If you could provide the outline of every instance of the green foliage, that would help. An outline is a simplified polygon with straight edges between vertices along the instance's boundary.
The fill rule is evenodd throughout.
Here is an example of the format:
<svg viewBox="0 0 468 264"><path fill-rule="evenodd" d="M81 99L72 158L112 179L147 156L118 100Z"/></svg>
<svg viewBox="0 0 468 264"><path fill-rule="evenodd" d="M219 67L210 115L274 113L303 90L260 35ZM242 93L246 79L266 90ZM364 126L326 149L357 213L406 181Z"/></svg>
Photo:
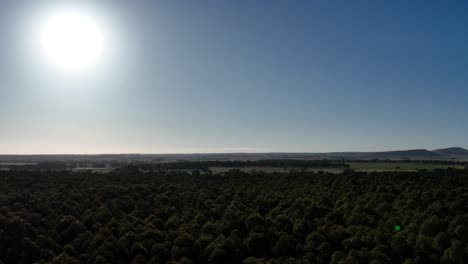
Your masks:
<svg viewBox="0 0 468 264"><path fill-rule="evenodd" d="M285 233L281 233L275 245L272 250L273 255L278 256L276 257L287 256L293 256L295 252L295 248L296 242L294 241L292 237Z"/></svg>
<svg viewBox="0 0 468 264"><path fill-rule="evenodd" d="M420 234L426 235L431 237L439 233L439 231L442 231L442 225L438 217L436 216L431 216L431 217L425 220L422 224L420 228Z"/></svg>
<svg viewBox="0 0 468 264"><path fill-rule="evenodd" d="M97 174L89 172L47 171L0 171L0 263L256 263L468 263L467 241L468 237L468 178L464 170L439 170L435 172L393 172L367 173L350 171L340 174L294 171L290 173L241 172L237 170L222 174L188 173L167 171L143 172L134 166L107 174ZM401 226L396 233L395 225Z"/></svg>

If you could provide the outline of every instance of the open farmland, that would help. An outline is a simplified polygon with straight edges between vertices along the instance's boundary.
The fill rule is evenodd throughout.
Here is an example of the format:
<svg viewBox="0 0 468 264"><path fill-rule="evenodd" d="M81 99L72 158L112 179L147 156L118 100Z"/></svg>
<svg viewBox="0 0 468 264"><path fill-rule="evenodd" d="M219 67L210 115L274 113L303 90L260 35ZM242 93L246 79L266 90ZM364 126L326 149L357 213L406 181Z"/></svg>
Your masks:
<svg viewBox="0 0 468 264"><path fill-rule="evenodd" d="M352 162L347 164L349 164L351 169L358 171L409 171L426 170L431 171L437 169L445 169L449 168L458 169L463 169L465 165L459 164L452 164L448 165L444 164L420 163L416 162Z"/></svg>

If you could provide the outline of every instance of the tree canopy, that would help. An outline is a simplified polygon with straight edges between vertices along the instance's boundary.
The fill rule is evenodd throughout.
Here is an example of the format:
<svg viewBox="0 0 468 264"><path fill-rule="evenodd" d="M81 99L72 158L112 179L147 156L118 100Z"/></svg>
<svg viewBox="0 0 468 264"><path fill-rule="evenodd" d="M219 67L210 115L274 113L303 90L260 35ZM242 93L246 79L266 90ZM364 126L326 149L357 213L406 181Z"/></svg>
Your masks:
<svg viewBox="0 0 468 264"><path fill-rule="evenodd" d="M465 170L438 170L434 172L395 172L365 173L349 171L337 174L294 171L289 173L242 172L238 170L220 174L161 171L155 172L129 168L106 174L87 172L53 171L0 171L0 263L263 263L468 263L468 178Z"/></svg>

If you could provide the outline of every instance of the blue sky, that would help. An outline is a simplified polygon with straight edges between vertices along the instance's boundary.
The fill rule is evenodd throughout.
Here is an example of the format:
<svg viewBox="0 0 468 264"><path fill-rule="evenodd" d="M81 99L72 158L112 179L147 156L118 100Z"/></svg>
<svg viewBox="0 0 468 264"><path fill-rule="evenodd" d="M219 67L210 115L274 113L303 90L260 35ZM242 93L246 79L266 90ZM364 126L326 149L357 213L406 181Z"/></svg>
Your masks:
<svg viewBox="0 0 468 264"><path fill-rule="evenodd" d="M0 153L130 153L227 152L284 152L365 151L459 146L468 147L468 87L468 22L466 1L257 1L80 1L75 3L60 1L0 1L0 59L0 100ZM43 8L71 4L99 15L114 34L108 48L113 54L102 61L100 67L87 73L67 74L50 67L34 53L35 41L27 35L35 30L34 15Z"/></svg>

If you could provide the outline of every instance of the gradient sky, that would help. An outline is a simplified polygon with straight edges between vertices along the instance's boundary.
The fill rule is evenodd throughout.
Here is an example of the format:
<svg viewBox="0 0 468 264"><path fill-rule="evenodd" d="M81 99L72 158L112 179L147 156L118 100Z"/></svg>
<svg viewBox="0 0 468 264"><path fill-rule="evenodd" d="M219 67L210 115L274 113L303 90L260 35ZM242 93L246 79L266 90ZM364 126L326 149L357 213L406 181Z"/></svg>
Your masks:
<svg viewBox="0 0 468 264"><path fill-rule="evenodd" d="M468 146L468 1L276 1L271 0L211 1L34 1L2 0L0 4L0 154L89 153L262 152L284 152L365 151ZM36 30L35 15L50 7L70 4L88 10L104 21L113 37L108 49L110 54L94 71L71 74L53 68L37 54L35 40L29 35Z"/></svg>

